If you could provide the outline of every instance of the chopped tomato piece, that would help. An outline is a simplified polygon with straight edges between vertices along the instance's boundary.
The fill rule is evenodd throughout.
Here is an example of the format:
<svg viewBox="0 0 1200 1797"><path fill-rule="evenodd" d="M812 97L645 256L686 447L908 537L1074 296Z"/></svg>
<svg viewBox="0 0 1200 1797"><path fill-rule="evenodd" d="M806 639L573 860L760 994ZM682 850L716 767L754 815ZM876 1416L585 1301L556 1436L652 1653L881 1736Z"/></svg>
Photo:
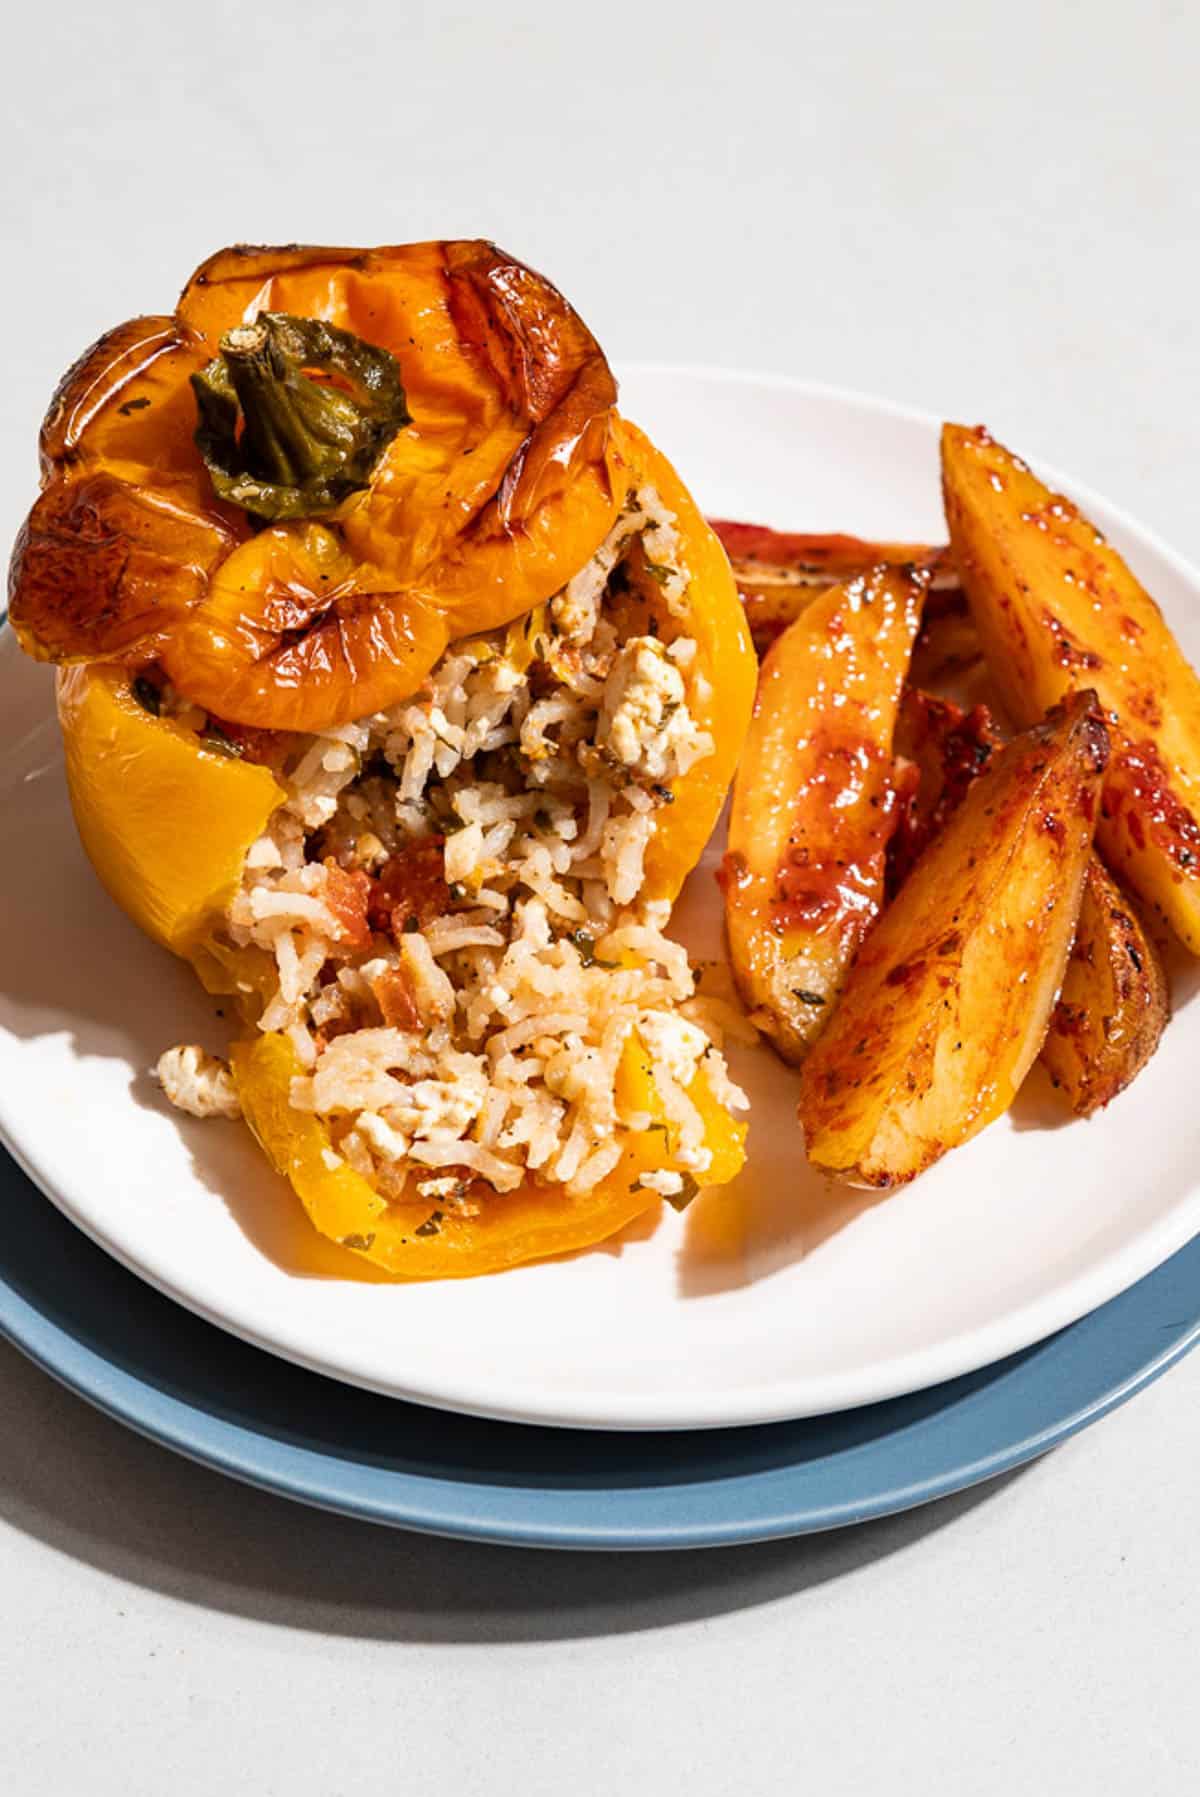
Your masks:
<svg viewBox="0 0 1200 1797"><path fill-rule="evenodd" d="M371 883L367 875L360 871L348 872L330 857L324 861L327 876L324 899L338 926L340 942L354 951L366 950L370 943L371 930L368 918L368 906L371 894Z"/></svg>
<svg viewBox="0 0 1200 1797"><path fill-rule="evenodd" d="M393 934L401 933L412 918L420 926L444 914L449 907L450 893L445 879L444 856L444 838L439 834L412 840L388 859L372 883L368 915L372 927Z"/></svg>
<svg viewBox="0 0 1200 1797"><path fill-rule="evenodd" d="M421 1017L409 977L403 968L391 967L382 972L372 983L371 988L378 1003L386 1025L404 1030L417 1030L421 1025Z"/></svg>

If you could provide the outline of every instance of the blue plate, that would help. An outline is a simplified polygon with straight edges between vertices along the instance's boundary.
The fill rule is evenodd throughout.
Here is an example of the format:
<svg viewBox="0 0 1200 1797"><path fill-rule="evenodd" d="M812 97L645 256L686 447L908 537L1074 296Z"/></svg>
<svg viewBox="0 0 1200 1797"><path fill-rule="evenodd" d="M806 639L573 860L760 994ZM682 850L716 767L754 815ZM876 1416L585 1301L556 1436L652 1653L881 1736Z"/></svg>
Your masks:
<svg viewBox="0 0 1200 1797"><path fill-rule="evenodd" d="M0 1159L0 1195L5 1223L0 1249L0 1331L72 1390L154 1440L257 1486L339 1512L405 1528L504 1543L591 1549L686 1548L782 1537L857 1522L927 1502L1027 1462L1123 1401L1181 1357L1200 1337L1200 1239L1132 1289L1046 1342L984 1370L901 1400L792 1424L677 1434L611 1433L537 1428L475 1420L382 1398L317 1376L247 1345L175 1305L119 1266L63 1217L4 1154Z"/></svg>

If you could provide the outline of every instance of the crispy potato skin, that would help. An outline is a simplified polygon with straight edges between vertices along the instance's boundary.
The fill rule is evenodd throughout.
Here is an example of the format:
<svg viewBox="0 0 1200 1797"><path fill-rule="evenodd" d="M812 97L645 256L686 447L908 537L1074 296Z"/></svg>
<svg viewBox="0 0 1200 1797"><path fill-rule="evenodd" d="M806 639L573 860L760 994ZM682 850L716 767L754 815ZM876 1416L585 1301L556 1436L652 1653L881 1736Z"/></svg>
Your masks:
<svg viewBox="0 0 1200 1797"><path fill-rule="evenodd" d="M1109 1103L1135 1078L1155 1051L1170 1014L1168 989L1160 957L1130 902L1095 855L1088 865L1076 934L1062 988L1042 1050L1042 1061L1077 1115L1088 1116Z"/></svg>
<svg viewBox="0 0 1200 1797"><path fill-rule="evenodd" d="M1200 679L1185 659L1157 606L1120 557L1070 501L1054 494L1018 459L981 430L947 424L942 437L943 488L952 549L988 659L1015 719L1026 724L1074 689L1095 689L1110 731L1111 747L1096 841L1111 869L1160 915L1194 954L1200 951Z"/></svg>
<svg viewBox="0 0 1200 1797"><path fill-rule="evenodd" d="M785 1058L799 1061L829 1014L853 955L882 901L886 849L895 818L891 744L896 713L928 578L912 568L882 568L818 597L773 645L762 666L755 711L734 785L727 854L722 871L730 959L741 995Z"/></svg>
<svg viewBox="0 0 1200 1797"><path fill-rule="evenodd" d="M836 1010L801 1069L799 1111L809 1157L817 1167L852 1183L886 1189L909 1181L1006 1110L1040 1048L1061 986L1077 920L1109 745L1093 694L1082 693L996 754L862 945Z"/></svg>

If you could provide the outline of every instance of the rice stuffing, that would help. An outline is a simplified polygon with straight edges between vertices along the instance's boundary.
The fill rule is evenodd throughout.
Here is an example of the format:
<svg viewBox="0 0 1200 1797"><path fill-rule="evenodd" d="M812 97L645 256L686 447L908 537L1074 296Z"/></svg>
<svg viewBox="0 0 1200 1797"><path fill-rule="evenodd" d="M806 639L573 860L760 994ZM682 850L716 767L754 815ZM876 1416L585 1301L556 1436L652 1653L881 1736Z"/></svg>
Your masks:
<svg viewBox="0 0 1200 1797"><path fill-rule="evenodd" d="M421 1196L469 1214L533 1176L574 1198L594 1188L620 1160L622 1132L648 1128L650 1117L621 1109L617 1071L633 1030L648 1053L671 1134L673 1162L701 1186L711 1158L689 1088L701 1063L717 1100L744 1109L746 1098L731 1082L683 948L662 934L667 905L644 898L646 856L675 783L714 750L695 713L708 695L687 628L687 581L671 516L650 488L632 495L606 543L560 593L516 624L452 645L418 694L389 710L317 736L277 737L273 763L289 795L251 851L222 927L229 944L262 950L272 973L259 1027L288 1036L301 1070L292 1083L292 1106L326 1120L336 1159L358 1169L387 1197ZM159 1063L167 1096L229 1114L231 1086L181 1048ZM655 627L622 636L612 614L632 581L653 592ZM685 1185L683 1171L645 1175L647 1188L672 1197Z"/></svg>

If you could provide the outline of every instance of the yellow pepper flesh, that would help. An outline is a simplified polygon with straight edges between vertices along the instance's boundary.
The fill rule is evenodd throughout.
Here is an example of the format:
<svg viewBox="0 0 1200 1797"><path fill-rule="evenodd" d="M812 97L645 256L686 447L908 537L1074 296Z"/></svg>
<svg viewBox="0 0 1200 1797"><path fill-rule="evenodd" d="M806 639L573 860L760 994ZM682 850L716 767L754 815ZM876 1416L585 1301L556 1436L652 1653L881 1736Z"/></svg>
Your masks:
<svg viewBox="0 0 1200 1797"><path fill-rule="evenodd" d="M191 960L241 883L246 854L286 794L267 768L206 749L193 732L145 710L132 694L128 671L110 664L88 664L59 670L57 698L69 793L81 841L104 887L140 928L156 942Z"/></svg>
<svg viewBox="0 0 1200 1797"><path fill-rule="evenodd" d="M389 1203L335 1153L325 1122L290 1108L290 1082L300 1069L288 1040L270 1032L234 1046L233 1065L246 1119L276 1170L288 1178L316 1229L394 1276L415 1279L471 1276L595 1245L660 1203L659 1194L640 1183L643 1174L673 1168L677 1144L667 1126L649 1060L637 1037L629 1038L617 1074L617 1099L622 1108L645 1111L658 1127L627 1134L618 1166L591 1191L576 1198L530 1179L514 1192L487 1197L476 1216L462 1216L448 1208L432 1232L426 1231L433 1208L429 1199ZM703 1183L724 1184L743 1166L745 1130L716 1101L701 1070L688 1090L704 1121L711 1162Z"/></svg>
<svg viewBox="0 0 1200 1797"><path fill-rule="evenodd" d="M634 425L619 417L616 427L617 439L633 471L635 484L651 486L674 518L682 559L690 577L689 612L681 627L697 643L695 670L708 689L689 695L689 707L699 727L712 735L714 749L671 786L672 803L657 814L656 830L646 850L643 899L673 902L707 844L723 807L749 725L757 683L758 663L728 558L669 459Z"/></svg>

